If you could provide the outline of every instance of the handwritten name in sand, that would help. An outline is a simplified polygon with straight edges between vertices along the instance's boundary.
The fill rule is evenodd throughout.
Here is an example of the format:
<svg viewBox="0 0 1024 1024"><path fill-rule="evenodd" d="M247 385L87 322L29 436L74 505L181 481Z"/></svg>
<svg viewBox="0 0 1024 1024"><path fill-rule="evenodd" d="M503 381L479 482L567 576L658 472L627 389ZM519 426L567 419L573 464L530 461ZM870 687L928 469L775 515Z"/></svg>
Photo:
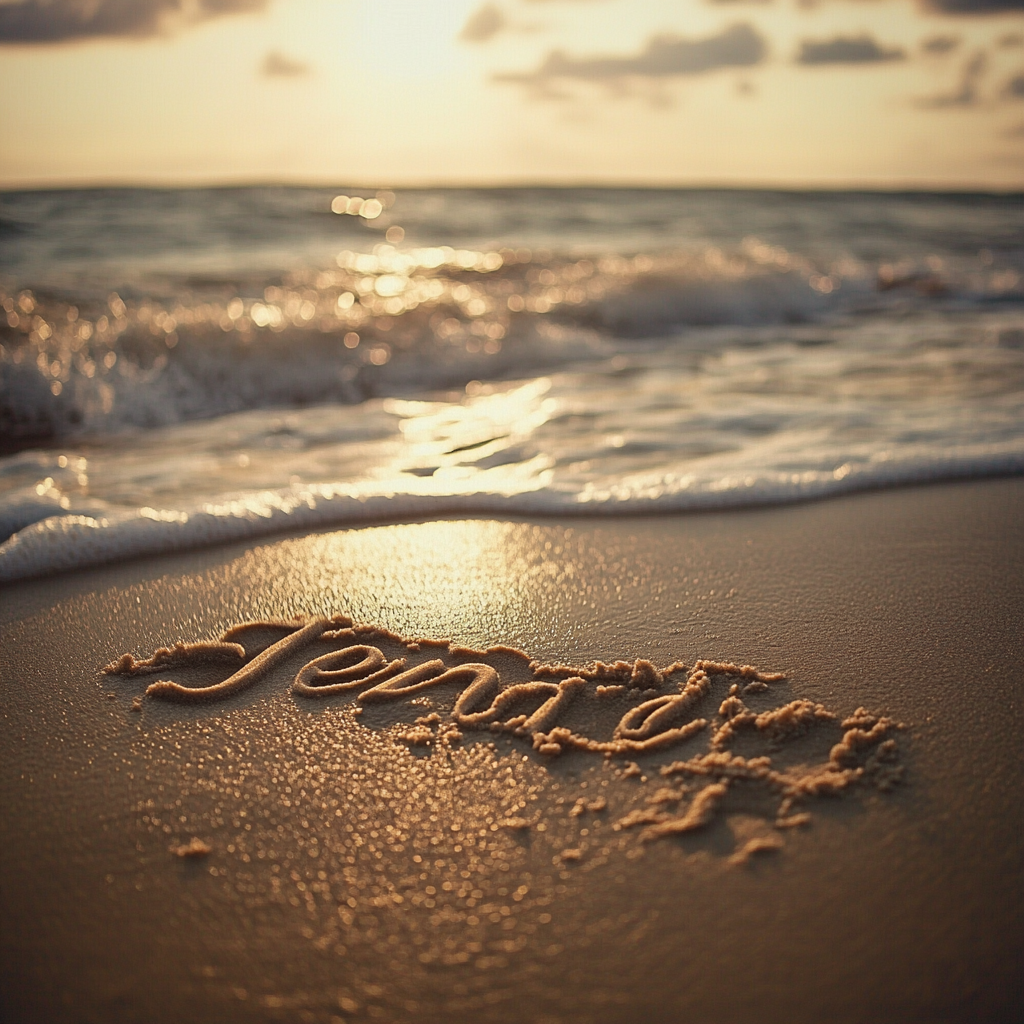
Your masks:
<svg viewBox="0 0 1024 1024"><path fill-rule="evenodd" d="M801 807L808 798L838 796L864 784L888 791L903 775L895 733L904 727L890 718L860 708L845 718L807 698L773 704L772 687L786 683L786 675L728 662L699 660L690 667L677 661L660 668L645 659L578 665L543 663L512 647L467 648L440 639L410 638L339 615L328 618L253 621L229 628L217 641L173 644L140 661L129 653L102 669L105 674L132 677L226 666L235 670L219 681L195 686L163 678L148 684L144 694L150 699L186 703L227 700L252 686L278 668L304 661L292 677L291 692L302 701L351 696L361 712L379 705L446 705L396 728L396 738L412 746L441 746L461 742L465 731L487 731L528 741L539 755L550 758L574 751L614 758L638 758L685 745L699 747L686 758L650 766L670 783L614 821L616 831L638 828L642 842L704 828L731 794L770 802L773 825L783 830L808 823L811 815ZM619 774L648 780L644 770L631 761ZM746 855L775 848L776 844L759 838ZM531 827L525 819L508 827Z"/></svg>

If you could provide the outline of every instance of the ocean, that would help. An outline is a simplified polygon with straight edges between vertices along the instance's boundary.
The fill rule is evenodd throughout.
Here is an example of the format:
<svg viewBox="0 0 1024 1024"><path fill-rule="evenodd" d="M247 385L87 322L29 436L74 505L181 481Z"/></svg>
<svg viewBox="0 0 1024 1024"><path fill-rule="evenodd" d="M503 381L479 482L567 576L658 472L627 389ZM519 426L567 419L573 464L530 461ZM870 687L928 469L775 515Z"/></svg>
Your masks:
<svg viewBox="0 0 1024 1024"><path fill-rule="evenodd" d="M421 516L661 513L778 504L877 487L1024 472L1024 196L984 194L567 188L373 190L353 188L94 189L0 193L0 582L292 529Z"/></svg>

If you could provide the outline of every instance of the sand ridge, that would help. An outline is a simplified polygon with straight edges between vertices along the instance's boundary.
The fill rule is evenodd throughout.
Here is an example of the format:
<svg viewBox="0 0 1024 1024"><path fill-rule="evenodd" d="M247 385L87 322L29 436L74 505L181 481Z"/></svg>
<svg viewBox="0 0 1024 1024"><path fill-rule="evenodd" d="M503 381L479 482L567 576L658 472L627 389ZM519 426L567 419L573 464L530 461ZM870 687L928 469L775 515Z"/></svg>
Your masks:
<svg viewBox="0 0 1024 1024"><path fill-rule="evenodd" d="M310 953L341 964L387 964L387 983L375 972L373 1003L401 1019L414 1019L422 991L399 980L425 970L472 968L453 982L449 1006L481 1008L523 959L546 964L566 955L574 940L574 908L589 892L606 891L610 910L591 926L593 942L639 943L658 917L659 903L622 897L645 876L642 859L670 860L685 877L709 871L718 878L781 870L786 851L825 801L858 814L857 793L878 794L901 775L897 722L860 708L847 717L795 695L785 674L727 661L594 660L585 664L539 660L508 644L472 648L439 637L411 636L338 615L243 621L215 639L165 647L150 657L120 656L97 678L98 688L142 686L140 727L122 766L145 795L133 807L137 840L158 873L175 870L205 875L239 916L293 914ZM256 979L224 998L283 1011L304 1009L299 997L262 992ZM363 1005L354 986L340 993L341 1006ZM223 651L231 643L244 648L242 662Z"/></svg>
<svg viewBox="0 0 1024 1024"><path fill-rule="evenodd" d="M446 714L433 710L404 724L392 717L379 723L404 745L449 750L469 732L504 734L527 742L546 762L568 752L599 754L606 760L664 752L703 737L707 750L656 768L661 776L700 780L700 789L684 804L691 787L662 790L642 807L632 807L612 823L616 832L646 826L638 835L642 842L697 831L712 822L735 784L774 800L773 825L782 830L809 824L811 813L796 806L810 798L839 795L861 784L888 791L904 776L895 734L905 726L891 718L860 708L844 720L820 703L798 698L759 710L748 707L743 697L763 703L786 674L728 662L697 660L690 668L677 661L660 668L645 659L572 665L537 661L521 650L504 645L473 649L436 638L409 637L338 614L324 617L248 621L230 628L217 640L163 647L144 660L126 653L103 668L103 674L131 677L167 670L202 670L241 658L243 665L224 680L188 685L165 679L147 685L148 698L186 703L226 700L255 684L279 666L314 653L294 674L290 691L300 699L352 698L355 716L376 705L434 706L438 694L447 694ZM772 761L788 744L830 727L835 738L825 759L777 765ZM569 814L605 810L608 801L586 803L581 796ZM531 828L529 819L509 817L504 827ZM736 752L731 748L753 740L759 749ZM715 710L715 687L728 689ZM321 655L315 649L326 643L336 648ZM634 761L619 775L633 778ZM755 850L777 848L767 841ZM453 664L429 654L446 654Z"/></svg>

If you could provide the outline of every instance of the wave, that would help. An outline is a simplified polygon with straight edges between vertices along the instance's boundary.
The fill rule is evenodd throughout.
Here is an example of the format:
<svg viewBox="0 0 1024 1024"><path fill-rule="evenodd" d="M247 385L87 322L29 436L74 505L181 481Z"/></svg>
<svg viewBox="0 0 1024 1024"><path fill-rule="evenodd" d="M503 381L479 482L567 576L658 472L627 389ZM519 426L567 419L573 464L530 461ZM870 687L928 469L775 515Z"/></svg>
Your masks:
<svg viewBox="0 0 1024 1024"><path fill-rule="evenodd" d="M1024 471L1024 228L1019 197L612 190L420 190L339 196L316 188L1 193L0 314L0 436L7 455L0 460L0 582L288 530L421 516L657 513L792 502L874 487Z"/></svg>
<svg viewBox="0 0 1024 1024"><path fill-rule="evenodd" d="M112 563L138 557L164 554L291 531L423 517L546 515L632 515L731 509L807 501L881 487L1024 473L1024 443L950 451L939 457L910 456L848 464L831 471L814 470L788 474L779 470L710 479L683 478L667 484L662 474L654 480L622 482L611 488L565 491L549 487L542 468L516 492L431 493L429 486L397 492L340 484L301 485L270 491L231 495L183 509L97 507L92 515L61 511L22 528L0 546L0 584Z"/></svg>
<svg viewBox="0 0 1024 1024"><path fill-rule="evenodd" d="M341 252L334 267L265 280L193 279L171 299L125 298L111 292L103 302L21 292L0 293L7 319L0 323L0 432L18 442L156 427L250 409L361 402L373 396L459 387L474 379L507 379L539 373L580 360L603 358L619 343L654 338L685 346L692 328L817 323L833 317L929 309L940 303L950 308L1024 301L1020 275L1007 269L955 280L908 262L873 267L849 260L824 272L813 261L751 239L730 253L712 246L696 254L570 259L520 250L466 250L444 247L404 250L381 244L371 253Z"/></svg>

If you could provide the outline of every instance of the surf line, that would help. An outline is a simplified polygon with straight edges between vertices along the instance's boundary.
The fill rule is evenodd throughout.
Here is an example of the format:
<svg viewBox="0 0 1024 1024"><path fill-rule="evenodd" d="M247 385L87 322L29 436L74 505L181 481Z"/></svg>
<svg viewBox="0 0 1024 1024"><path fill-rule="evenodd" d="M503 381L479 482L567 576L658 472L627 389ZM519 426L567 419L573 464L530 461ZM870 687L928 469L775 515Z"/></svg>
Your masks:
<svg viewBox="0 0 1024 1024"><path fill-rule="evenodd" d="M324 641L346 645L308 661L293 678L292 693L306 699L353 693L359 705L383 704L413 698L427 690L450 684L462 686L451 713L450 737L460 729L506 732L529 740L541 754L556 755L569 748L611 755L642 753L671 747L709 728L708 719L692 717L697 704L710 693L713 676L735 677L728 696L735 702L741 693L762 693L773 682L786 678L783 673L764 673L752 666L699 660L690 668L677 661L661 669L645 659L578 666L539 663L518 649L502 646L478 649L452 645L450 641L405 637L371 625L354 623L345 615L309 619L253 621L229 628L218 641L181 643L158 649L150 658L139 660L127 653L101 670L108 675L136 676L221 663L240 667L225 680L208 686L187 686L168 680L154 681L144 691L149 698L186 703L222 700L246 690L292 656ZM625 710L608 741L592 739L557 724L566 711L584 696L604 702L641 698L641 703ZM378 638L402 645L411 653L437 647L456 657L499 657L523 664L533 678L504 687L497 669L481 660L449 666L436 658L409 667L407 658L388 659L380 648L363 641ZM251 632L284 629L287 634L247 661L247 652L238 640ZM412 744L429 742L433 735L426 726L440 716L423 717L403 738ZM686 670L685 682L673 684L671 677Z"/></svg>

